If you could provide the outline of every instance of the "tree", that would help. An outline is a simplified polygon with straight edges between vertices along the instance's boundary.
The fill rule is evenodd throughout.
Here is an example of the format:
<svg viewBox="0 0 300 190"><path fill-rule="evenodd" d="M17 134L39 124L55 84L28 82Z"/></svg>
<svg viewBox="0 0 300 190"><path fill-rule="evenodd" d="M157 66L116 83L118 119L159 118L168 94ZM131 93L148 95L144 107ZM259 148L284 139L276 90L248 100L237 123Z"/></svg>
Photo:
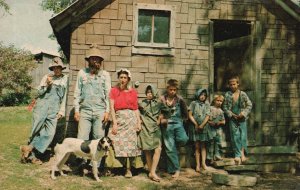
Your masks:
<svg viewBox="0 0 300 190"><path fill-rule="evenodd" d="M35 66L33 59L33 55L28 51L16 48L12 45L8 46L4 46L0 41L0 96L4 95L3 94L4 90L13 93L25 93L30 92L32 77L30 76L30 72Z"/></svg>
<svg viewBox="0 0 300 190"><path fill-rule="evenodd" d="M41 4L41 6L43 9L44 10L48 10L52 11L56 14L60 12L66 8L67 7L74 2L76 1L74 0L43 0Z"/></svg>
<svg viewBox="0 0 300 190"><path fill-rule="evenodd" d="M6 0L0 0L0 9L2 9L2 7L5 11L5 12L9 13L10 8L6 2L4 1Z"/></svg>

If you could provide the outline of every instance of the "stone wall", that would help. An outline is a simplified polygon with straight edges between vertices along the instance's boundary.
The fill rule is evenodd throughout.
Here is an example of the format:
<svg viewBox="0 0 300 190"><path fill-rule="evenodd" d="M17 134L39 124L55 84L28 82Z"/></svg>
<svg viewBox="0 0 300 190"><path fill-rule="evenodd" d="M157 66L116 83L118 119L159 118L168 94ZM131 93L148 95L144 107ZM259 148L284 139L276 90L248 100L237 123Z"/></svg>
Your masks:
<svg viewBox="0 0 300 190"><path fill-rule="evenodd" d="M140 81L139 94L143 97L146 84L150 83L156 86L160 91L164 91L166 79L175 78L181 82L181 95L189 101L198 87L209 87L213 82L213 55L210 43L210 20L216 19L233 20L245 20L253 22L257 26L255 40L253 56L255 66L257 70L256 97L260 97L255 109L261 122L257 134L263 144L284 144L292 128L299 128L300 114L299 97L300 93L299 44L299 25L279 7L272 3L249 0L142 0L114 0L111 4L95 14L86 23L73 23L74 29L71 40L70 73L71 81L68 102L68 116L73 106L73 94L77 71L87 65L84 59L86 51L92 43L98 44L104 55L104 69L111 73L113 84L117 81L115 70L125 67L132 71L133 81ZM176 5L175 56L136 55L132 55L133 15L134 3Z"/></svg>

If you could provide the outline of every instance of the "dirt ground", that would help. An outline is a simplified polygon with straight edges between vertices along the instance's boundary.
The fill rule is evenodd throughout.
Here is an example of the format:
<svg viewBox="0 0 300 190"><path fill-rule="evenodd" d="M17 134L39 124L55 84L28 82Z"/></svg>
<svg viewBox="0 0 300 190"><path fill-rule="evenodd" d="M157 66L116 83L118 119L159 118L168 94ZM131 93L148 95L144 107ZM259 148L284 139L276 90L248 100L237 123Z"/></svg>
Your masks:
<svg viewBox="0 0 300 190"><path fill-rule="evenodd" d="M141 189L141 183L153 183L154 186L149 187L149 189L222 189L226 190L239 189L248 189L246 190L254 189L271 190L276 189L289 190L300 189L300 172L295 174L285 173L247 173L247 175L253 176L257 177L257 184L252 187L241 187L231 186L216 184L212 181L212 177L213 173L226 173L226 171L213 169L199 173L195 172L195 170L190 168L182 168L180 176L178 179L173 179L170 174L163 171L158 171L159 177L160 175L162 179L159 183L151 181L147 176L146 170L142 170L135 174L132 179L127 179L120 174L113 171L111 177L107 177L103 180L108 182L113 181L123 181L122 186L118 188L118 183L112 186L108 186L104 189ZM40 166L42 170L46 170L49 171L53 162L53 158L51 158L50 161ZM134 186L131 184L126 185L126 180L133 181L133 184L138 182L140 185ZM68 172L72 173L69 167L65 166L64 169ZM86 174L92 176L90 171L85 170ZM95 180L91 177L85 180ZM51 180L49 177L49 183Z"/></svg>

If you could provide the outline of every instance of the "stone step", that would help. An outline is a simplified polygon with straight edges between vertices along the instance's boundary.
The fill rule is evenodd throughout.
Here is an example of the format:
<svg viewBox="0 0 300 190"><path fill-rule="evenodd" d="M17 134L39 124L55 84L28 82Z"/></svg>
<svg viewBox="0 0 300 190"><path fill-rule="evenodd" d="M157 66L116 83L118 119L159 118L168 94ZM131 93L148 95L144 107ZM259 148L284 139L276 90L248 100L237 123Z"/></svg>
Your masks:
<svg viewBox="0 0 300 190"><path fill-rule="evenodd" d="M248 154L296 154L298 152L298 148L295 146L257 146L255 147L248 147Z"/></svg>
<svg viewBox="0 0 300 190"><path fill-rule="evenodd" d="M224 185L237 186L243 186L250 187L255 186L257 182L257 178L255 177L241 175L237 175L219 174L215 173L213 174L212 175L212 181L215 183Z"/></svg>
<svg viewBox="0 0 300 190"><path fill-rule="evenodd" d="M290 173L294 174L296 171L296 163L268 163L270 164L265 164L247 165L240 165L228 166L224 166L224 169L229 172L239 172L246 171L265 172L279 172Z"/></svg>
<svg viewBox="0 0 300 190"><path fill-rule="evenodd" d="M247 161L243 163L243 165L256 164L278 163L288 163L286 162L294 163L299 162L299 160L295 155L277 154L263 154L261 155L255 154L251 155L249 155ZM216 167L221 167L225 166L236 165L233 159L234 158L223 158L225 159L218 161L216 161L212 164Z"/></svg>

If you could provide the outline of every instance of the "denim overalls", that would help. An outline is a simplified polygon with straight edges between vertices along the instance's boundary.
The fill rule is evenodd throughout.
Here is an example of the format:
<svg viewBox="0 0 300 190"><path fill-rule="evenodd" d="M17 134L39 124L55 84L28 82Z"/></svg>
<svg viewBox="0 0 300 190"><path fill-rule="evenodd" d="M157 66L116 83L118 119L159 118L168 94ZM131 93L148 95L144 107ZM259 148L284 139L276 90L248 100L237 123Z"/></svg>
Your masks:
<svg viewBox="0 0 300 190"><path fill-rule="evenodd" d="M92 139L98 139L104 137L104 130L102 125L102 121L104 113L108 107L105 96L105 90L107 90L105 86L105 77L98 75L91 75L86 69L87 73L81 77L81 86L80 103L80 107L79 109L80 113L80 117L77 138L85 140L89 140L90 132L92 132Z"/></svg>
<svg viewBox="0 0 300 190"><path fill-rule="evenodd" d="M180 165L176 145L181 146L185 145L188 140L188 138L184 129L179 100L178 100L174 106L173 107L169 107L171 110L171 116L168 120L168 126L162 128L163 139L167 156L167 170L169 173L173 173L180 170Z"/></svg>
<svg viewBox="0 0 300 190"><path fill-rule="evenodd" d="M60 113L65 111L67 84L67 76L57 78L53 77L53 83L51 87L41 86L38 91L39 97L34 108L33 113L33 122L30 140L29 139L29 144L33 146L37 150L41 153L44 153L52 141L54 137L56 129L57 123L57 113L64 115L66 113ZM45 75L41 83L45 82L48 75Z"/></svg>

